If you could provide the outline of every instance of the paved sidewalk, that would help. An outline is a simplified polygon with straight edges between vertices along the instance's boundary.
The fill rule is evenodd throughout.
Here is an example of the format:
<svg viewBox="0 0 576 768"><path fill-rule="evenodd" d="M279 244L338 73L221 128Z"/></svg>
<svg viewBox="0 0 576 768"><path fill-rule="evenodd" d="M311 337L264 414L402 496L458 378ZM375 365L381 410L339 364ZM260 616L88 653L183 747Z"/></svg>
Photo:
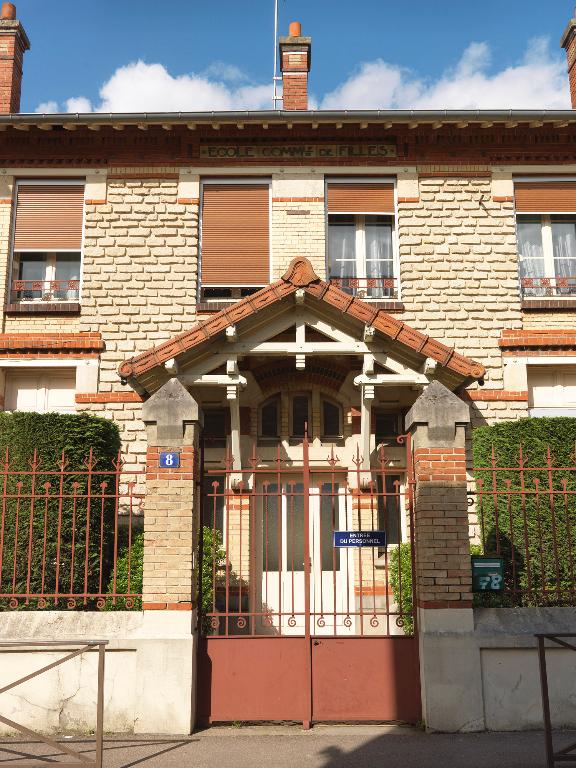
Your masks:
<svg viewBox="0 0 576 768"><path fill-rule="evenodd" d="M190 737L111 737L106 739L104 768L221 768L528 768L545 768L543 734L539 732L452 735L444 734L427 735L417 730L387 726L317 726L307 733L294 726L220 727L197 733ZM7 761L15 768L25 762L30 765L28 754L38 755L34 763L40 766L50 765L55 756L54 751L19 739L2 739L0 743L0 762ZM93 739L66 739L67 744L93 757ZM561 746L576 741L576 732L561 732L555 738Z"/></svg>

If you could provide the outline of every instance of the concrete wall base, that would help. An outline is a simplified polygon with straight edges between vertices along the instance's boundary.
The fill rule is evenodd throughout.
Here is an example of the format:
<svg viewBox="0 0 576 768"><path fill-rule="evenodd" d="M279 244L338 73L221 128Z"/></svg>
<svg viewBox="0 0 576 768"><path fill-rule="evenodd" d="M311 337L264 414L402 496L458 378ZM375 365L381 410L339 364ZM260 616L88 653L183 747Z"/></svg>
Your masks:
<svg viewBox="0 0 576 768"><path fill-rule="evenodd" d="M420 657L422 684L423 715L428 731L463 732L488 730L509 731L543 728L539 672L535 633L576 632L576 608L545 608L493 609L472 609L420 610ZM555 728L576 728L576 652L551 648L547 652L552 721Z"/></svg>
<svg viewBox="0 0 576 768"><path fill-rule="evenodd" d="M195 690L196 614L190 611L103 612L25 611L0 613L0 635L4 641L45 640L107 639L105 686L105 732L118 733L191 734L195 717ZM78 734L94 731L96 710L97 654L88 652L2 695L1 710L5 716L43 733ZM55 660L64 654L30 650L0 653L0 687ZM0 734L15 735L13 730L0 725Z"/></svg>

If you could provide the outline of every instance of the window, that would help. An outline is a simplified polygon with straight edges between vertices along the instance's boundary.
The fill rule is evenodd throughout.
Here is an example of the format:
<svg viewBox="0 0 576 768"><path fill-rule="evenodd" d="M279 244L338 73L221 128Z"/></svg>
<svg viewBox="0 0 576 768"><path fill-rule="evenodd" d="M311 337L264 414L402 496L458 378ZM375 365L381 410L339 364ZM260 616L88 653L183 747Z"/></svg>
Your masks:
<svg viewBox="0 0 576 768"><path fill-rule="evenodd" d="M386 531L386 540L388 544L398 544L401 542L402 532L400 512L401 508L400 501L400 475L378 475L377 480L378 504L378 529Z"/></svg>
<svg viewBox="0 0 576 768"><path fill-rule="evenodd" d="M522 291L525 296L539 297L548 295L563 296L576 296L576 216L519 216L517 220L518 243L520 263L520 272Z"/></svg>
<svg viewBox="0 0 576 768"><path fill-rule="evenodd" d="M309 437L311 433L310 412L310 398L308 394L297 394L292 397L291 410L291 437L300 438L304 437L306 429Z"/></svg>
<svg viewBox="0 0 576 768"><path fill-rule="evenodd" d="M222 536L222 541L224 542L225 527L224 512L225 508L226 478L224 475L216 475L206 474L204 478L203 495L203 525L219 532Z"/></svg>
<svg viewBox="0 0 576 768"><path fill-rule="evenodd" d="M17 186L13 249L13 264L11 294L11 303L39 302L78 302L80 293L83 223L84 185L77 182L19 182Z"/></svg>
<svg viewBox="0 0 576 768"><path fill-rule="evenodd" d="M259 431L260 438L271 439L278 439L280 432L280 399L276 397L265 402L260 408Z"/></svg>
<svg viewBox="0 0 576 768"><path fill-rule="evenodd" d="M521 292L526 297L565 296L576 296L576 183L568 181L537 181L516 182L515 193Z"/></svg>
<svg viewBox="0 0 576 768"><path fill-rule="evenodd" d="M225 408L208 408L204 410L204 420L203 437L206 448L215 447L226 447L226 438L230 431L230 422L229 409Z"/></svg>
<svg viewBox="0 0 576 768"><path fill-rule="evenodd" d="M9 411L45 412L75 413L75 369L63 369L59 370L39 368L35 370L16 370L7 372L5 390L5 408Z"/></svg>
<svg viewBox="0 0 576 768"><path fill-rule="evenodd" d="M201 251L200 287L202 301L230 301L240 299L270 282L270 187L268 182L206 182L202 186Z"/></svg>
<svg viewBox="0 0 576 768"><path fill-rule="evenodd" d="M326 399L322 399L322 437L330 439L336 439L342 437L342 427L341 408L338 404Z"/></svg>
<svg viewBox="0 0 576 768"><path fill-rule="evenodd" d="M398 296L396 279L397 273L394 245L394 186L390 183L361 183L332 181L327 184L328 214L328 274L329 280L347 292L366 298L394 298Z"/></svg>
<svg viewBox="0 0 576 768"><path fill-rule="evenodd" d="M538 365L539 366L528 366L529 412L531 416L576 416L576 366L572 365L560 366Z"/></svg>
<svg viewBox="0 0 576 768"><path fill-rule="evenodd" d="M376 444L396 437L401 433L401 416L396 412L388 412L380 410L374 410L373 415L373 420Z"/></svg>

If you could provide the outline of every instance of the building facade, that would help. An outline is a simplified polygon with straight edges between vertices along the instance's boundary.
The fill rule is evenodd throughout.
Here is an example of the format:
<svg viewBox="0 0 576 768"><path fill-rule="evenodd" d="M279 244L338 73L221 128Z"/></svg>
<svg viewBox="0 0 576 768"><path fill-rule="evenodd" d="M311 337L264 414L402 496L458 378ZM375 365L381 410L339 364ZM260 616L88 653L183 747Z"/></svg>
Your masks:
<svg viewBox="0 0 576 768"><path fill-rule="evenodd" d="M230 569L238 576L235 609L226 604L226 617L242 613L242 571L280 574L282 565L256 565L247 532L252 518L242 516L251 456L270 469L280 456L284 467L300 466L304 441L311 474L329 471L331 454L348 472L352 518L335 519L326 530L384 528L391 545L410 539L411 522L401 511L411 461L400 439L414 422L414 404L434 381L453 392L475 426L534 415L576 415L576 119L574 111L369 111L325 112L308 110L307 88L311 43L296 24L280 42L285 108L271 112L86 115L20 114L18 110L23 54L30 44L11 4L5 2L0 23L0 45L4 46L0 87L0 400L4 410L87 412L114 420L120 430L127 469L143 469L158 458L158 446L179 452L178 438L160 439L161 421L150 417L155 394L177 382L192 395L202 415L203 472L215 480L204 484L204 505L224 539ZM192 519L179 530L161 523L162 474L150 475L144 526L151 566L144 576L144 607L194 608L189 563L183 553L193 540ZM329 594L337 632L336 579L343 579L356 596L356 631L365 633L361 556L348 568L319 569L319 591ZM421 595L421 608L469 607L470 579L455 568L451 585L435 581ZM275 496L284 511L275 558L289 558L289 537L309 535L289 522L295 491L270 478L262 496ZM374 606L389 617L388 565L366 563ZM311 477L319 507L310 530L323 554L322 503L342 493ZM282 631L281 594L293 601L289 619L309 609L294 610L295 585L282 583L265 598ZM450 481L460 481L465 443L455 445ZM572 19L562 41L573 63L576 21ZM372 483L381 500L363 503L362 492ZM321 586L330 569L334 586ZM147 422L157 425L152 443ZM373 475L386 463L378 485ZM569 69L573 96L576 73Z"/></svg>

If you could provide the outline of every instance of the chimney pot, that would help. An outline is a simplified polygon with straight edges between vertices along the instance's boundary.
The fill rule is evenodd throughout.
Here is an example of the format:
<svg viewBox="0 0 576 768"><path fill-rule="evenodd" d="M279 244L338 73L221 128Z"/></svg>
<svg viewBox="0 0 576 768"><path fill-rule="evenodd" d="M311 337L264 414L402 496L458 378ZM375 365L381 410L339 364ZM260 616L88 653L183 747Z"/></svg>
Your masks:
<svg viewBox="0 0 576 768"><path fill-rule="evenodd" d="M7 20L16 20L16 6L12 3L8 2L4 2L2 5L1 14L1 18Z"/></svg>
<svg viewBox="0 0 576 768"><path fill-rule="evenodd" d="M301 23L296 21L290 23L289 28L289 36L292 37L300 37L301 35Z"/></svg>

